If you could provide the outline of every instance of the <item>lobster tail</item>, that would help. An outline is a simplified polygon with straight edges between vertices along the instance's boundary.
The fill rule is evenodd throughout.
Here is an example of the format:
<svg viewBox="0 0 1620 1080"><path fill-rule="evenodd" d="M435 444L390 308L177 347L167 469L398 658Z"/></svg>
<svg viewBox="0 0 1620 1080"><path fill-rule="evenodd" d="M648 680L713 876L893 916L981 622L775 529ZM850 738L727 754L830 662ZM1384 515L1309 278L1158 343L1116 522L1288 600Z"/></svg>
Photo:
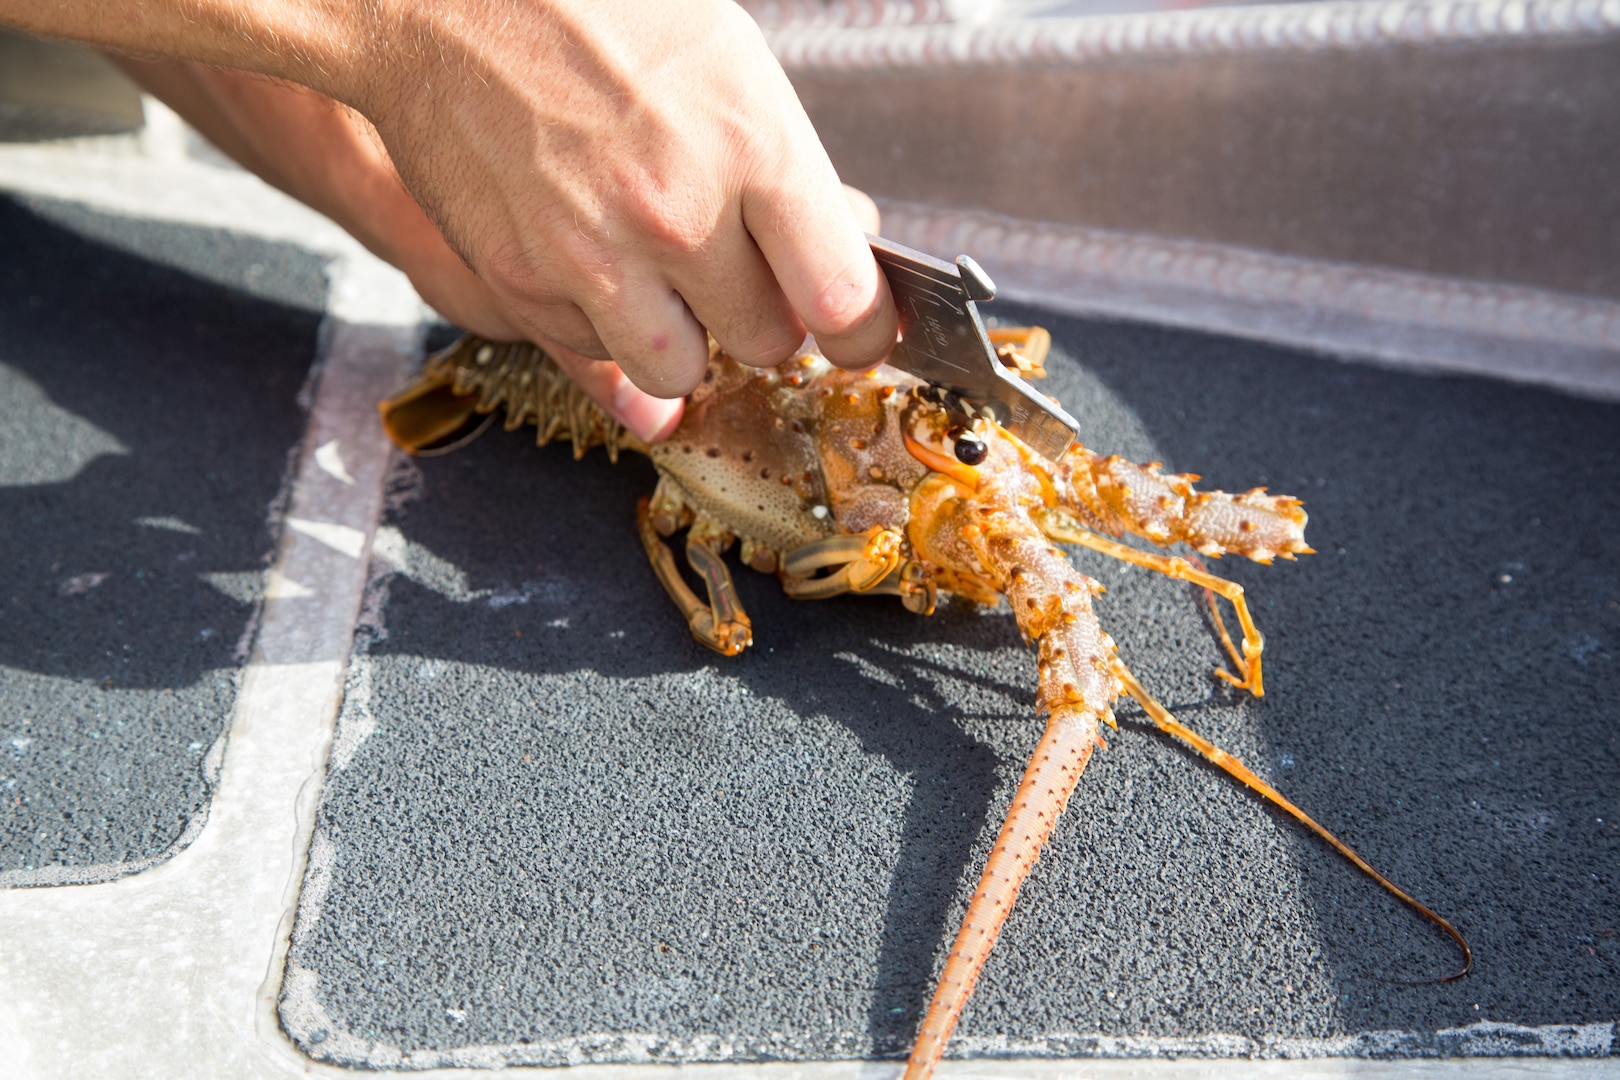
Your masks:
<svg viewBox="0 0 1620 1080"><path fill-rule="evenodd" d="M477 394L456 391L454 354L465 349L472 339L462 339L448 349L429 359L417 377L401 391L377 403L384 430L393 443L408 453L416 454L453 436L463 428L475 413Z"/></svg>
<svg viewBox="0 0 1620 1080"><path fill-rule="evenodd" d="M555 438L570 438L576 459L593 446L604 445L615 462L620 448L645 452L647 447L589 398L542 349L528 342L498 343L467 336L429 359L416 380L399 393L378 404L385 429L395 444L416 455L460 431L475 414L486 415L504 408L504 428L510 432L529 422L537 425L537 445L545 445Z"/></svg>

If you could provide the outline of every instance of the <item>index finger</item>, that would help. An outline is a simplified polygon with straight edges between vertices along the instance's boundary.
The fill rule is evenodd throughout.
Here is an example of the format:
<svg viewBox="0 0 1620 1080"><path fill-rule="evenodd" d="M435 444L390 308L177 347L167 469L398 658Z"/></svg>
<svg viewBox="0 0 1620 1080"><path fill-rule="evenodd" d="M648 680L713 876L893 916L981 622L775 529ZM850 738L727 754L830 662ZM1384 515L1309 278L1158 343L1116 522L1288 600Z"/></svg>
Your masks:
<svg viewBox="0 0 1620 1080"><path fill-rule="evenodd" d="M843 368L866 368L881 362L894 347L899 324L888 284L829 162L824 173L811 183L791 186L782 183L753 193L744 200L744 220L788 300L828 358Z"/></svg>

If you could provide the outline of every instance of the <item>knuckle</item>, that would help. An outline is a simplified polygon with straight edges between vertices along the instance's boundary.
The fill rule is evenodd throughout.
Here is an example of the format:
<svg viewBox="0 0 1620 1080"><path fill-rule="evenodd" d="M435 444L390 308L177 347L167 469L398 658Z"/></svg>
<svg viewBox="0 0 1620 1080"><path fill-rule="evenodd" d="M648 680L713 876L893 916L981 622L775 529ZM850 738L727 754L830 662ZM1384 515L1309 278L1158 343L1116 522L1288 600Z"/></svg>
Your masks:
<svg viewBox="0 0 1620 1080"><path fill-rule="evenodd" d="M773 367L795 355L805 338L805 328L792 310L785 297L767 276L760 279L752 289L743 283L744 304L728 304L717 313L720 317L708 327L728 355L746 365L756 367Z"/></svg>
<svg viewBox="0 0 1620 1080"><path fill-rule="evenodd" d="M863 325L874 320L878 312L876 300L867 290L860 290L849 274L841 274L835 281L814 294L811 303L811 310L805 313L813 326L821 327L826 334L845 335L857 332Z"/></svg>
<svg viewBox="0 0 1620 1080"><path fill-rule="evenodd" d="M654 396L669 399L683 397L693 391L700 383L707 364L707 357L659 355L654 356L623 354L619 349L614 356L620 367L637 387Z"/></svg>
<svg viewBox="0 0 1620 1080"><path fill-rule="evenodd" d="M590 319L586 315L579 301L588 301L593 290L597 295L612 293L611 281L586 275L574 275L574 289L566 290L557 286L558 279L565 276L531 259L520 256L496 257L486 260L478 275L527 332L597 359L607 355Z"/></svg>
<svg viewBox="0 0 1620 1080"><path fill-rule="evenodd" d="M579 308L571 304L543 305L533 311L529 320L530 327L538 336L592 360L607 360L610 355L590 321Z"/></svg>
<svg viewBox="0 0 1620 1080"><path fill-rule="evenodd" d="M702 212L702 193L679 179L664 179L647 172L638 172L619 180L618 211L630 233L630 244L646 243L658 257L686 260L703 258L712 245L717 215Z"/></svg>
<svg viewBox="0 0 1620 1080"><path fill-rule="evenodd" d="M477 276L499 300L528 320L573 306L584 276L570 273L558 266L554 258L537 258L531 253L515 247L488 255L477 267Z"/></svg>

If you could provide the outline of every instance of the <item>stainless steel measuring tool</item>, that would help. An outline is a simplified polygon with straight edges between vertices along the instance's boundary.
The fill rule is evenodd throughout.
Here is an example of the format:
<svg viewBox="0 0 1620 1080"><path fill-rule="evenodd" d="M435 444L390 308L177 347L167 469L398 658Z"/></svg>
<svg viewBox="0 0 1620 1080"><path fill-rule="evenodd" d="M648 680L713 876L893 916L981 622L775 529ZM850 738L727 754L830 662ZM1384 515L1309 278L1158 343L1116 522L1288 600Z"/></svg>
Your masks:
<svg viewBox="0 0 1620 1080"><path fill-rule="evenodd" d="M955 265L889 240L867 235L875 257L885 273L899 314L901 340L888 360L890 364L951 391L1000 424L1034 450L1055 462L1075 440L1079 425L1073 417L1000 363L975 305L995 299L995 284L967 254L958 256Z"/></svg>

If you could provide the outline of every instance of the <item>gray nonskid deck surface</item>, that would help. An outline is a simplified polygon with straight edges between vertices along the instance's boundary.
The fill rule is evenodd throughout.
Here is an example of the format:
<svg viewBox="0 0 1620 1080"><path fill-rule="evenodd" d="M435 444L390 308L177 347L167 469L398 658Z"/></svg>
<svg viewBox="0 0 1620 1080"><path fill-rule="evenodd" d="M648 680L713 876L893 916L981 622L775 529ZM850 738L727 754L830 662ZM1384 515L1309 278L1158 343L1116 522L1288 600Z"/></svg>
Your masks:
<svg viewBox="0 0 1620 1080"><path fill-rule="evenodd" d="M1195 590L1082 552L1076 560L1109 588L1097 605L1127 664L1184 720L1239 756L1469 936L1477 970L1451 985L1398 985L1451 971L1459 960L1450 942L1293 824L1120 708L1121 729L1089 767L964 1014L954 1051L978 1055L1610 1053L1620 1008L1614 662L1620 639L1620 409L1511 385L1405 375L1196 334L1042 317L1059 345L1049 385L1084 422L1091 446L1202 473L1207 487L1264 485L1306 498L1317 555L1267 568L1223 559L1215 569L1246 584L1267 641L1267 698L1254 702L1210 678L1219 657ZM793 604L768 577L738 572L756 643L742 658L719 659L692 642L644 563L631 517L653 471L493 432L462 452L412 465L379 542L371 609L352 668L283 989L282 1021L300 1047L320 1061L402 1066L586 1061L800 1060L898 1054L906 1045L1040 725L1033 715L1034 666L1008 615L954 603L927 620L881 598Z"/></svg>
<svg viewBox="0 0 1620 1080"><path fill-rule="evenodd" d="M243 644L272 538L268 516L304 421L296 399L312 359L325 289L319 258L215 231L130 221L50 201L2 199L0 208L0 475L0 867L0 886L107 880L162 860L195 835L205 817L234 697ZM191 273L147 261L140 253L158 253Z"/></svg>

